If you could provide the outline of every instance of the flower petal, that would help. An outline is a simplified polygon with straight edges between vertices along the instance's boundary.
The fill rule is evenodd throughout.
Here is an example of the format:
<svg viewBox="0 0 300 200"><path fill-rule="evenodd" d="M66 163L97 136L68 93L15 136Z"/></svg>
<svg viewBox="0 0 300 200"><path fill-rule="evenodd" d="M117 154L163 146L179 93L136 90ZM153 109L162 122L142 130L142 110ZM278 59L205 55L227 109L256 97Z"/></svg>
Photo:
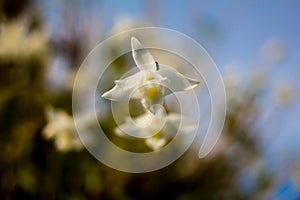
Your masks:
<svg viewBox="0 0 300 200"><path fill-rule="evenodd" d="M147 112L134 119L132 119L129 117L126 118L125 122L118 127L114 130L117 135L122 136L131 136L139 138L147 138L151 137L153 133L151 131L151 124L153 115L149 112Z"/></svg>
<svg viewBox="0 0 300 200"><path fill-rule="evenodd" d="M167 123L165 127L164 128L164 133L163 137L166 138L170 138L174 137L177 133L178 132L180 132L184 134L187 134L191 132L197 128L196 123L193 121L179 114L175 113L169 113L167 116Z"/></svg>
<svg viewBox="0 0 300 200"><path fill-rule="evenodd" d="M167 119L170 124L175 125L176 125L178 130L180 124L180 131L184 132L182 133L187 133L191 132L197 128L197 126L196 122L186 117L180 115L176 113L171 113L168 115L168 119Z"/></svg>
<svg viewBox="0 0 300 200"><path fill-rule="evenodd" d="M152 56L148 50L142 46L142 44L134 37L131 38L131 42L132 52L133 58L137 66L140 70L145 70L154 71L156 70L156 66L154 58Z"/></svg>
<svg viewBox="0 0 300 200"><path fill-rule="evenodd" d="M157 71L162 77L167 78L161 81L166 89L166 95L172 93L172 92L188 90L193 88L200 84L200 81L186 77L182 74L171 68L164 67Z"/></svg>
<svg viewBox="0 0 300 200"><path fill-rule="evenodd" d="M104 98L115 101L125 101L131 99L139 99L143 97L141 93L138 91L139 85L145 75L144 76L144 72L140 71L135 74L128 77L122 80L117 80L115 81L116 85L110 90L104 93L102 96Z"/></svg>
<svg viewBox="0 0 300 200"><path fill-rule="evenodd" d="M158 150L166 144L167 140L164 138L148 138L150 139L146 139L145 142L147 146L148 146L155 151Z"/></svg>

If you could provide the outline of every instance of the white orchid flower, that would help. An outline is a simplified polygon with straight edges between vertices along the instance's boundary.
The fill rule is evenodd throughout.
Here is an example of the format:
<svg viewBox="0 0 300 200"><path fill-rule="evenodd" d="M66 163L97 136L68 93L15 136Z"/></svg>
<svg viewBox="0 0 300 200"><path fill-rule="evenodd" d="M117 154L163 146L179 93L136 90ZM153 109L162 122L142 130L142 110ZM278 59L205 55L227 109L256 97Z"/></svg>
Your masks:
<svg viewBox="0 0 300 200"><path fill-rule="evenodd" d="M118 136L126 137L133 136L139 138L144 138L146 145L155 151L158 150L166 144L170 140L180 131L185 134L189 133L196 129L196 123L187 119L176 113L172 113L166 114L163 109L158 109L158 111L154 114L148 111L141 115L133 119L129 118L131 117L126 118L125 122L118 127L115 128L114 131Z"/></svg>
<svg viewBox="0 0 300 200"><path fill-rule="evenodd" d="M110 90L104 93L101 97L114 101L125 101L131 99L141 99L143 106L147 109L151 108L152 105L158 104L162 104L163 100L163 97L173 92L179 91L183 91L191 89L198 85L200 82L197 80L191 79L186 77L172 68L164 66L160 66L155 60L147 49L143 47L139 41L134 37L131 38L132 55L134 60L140 71L124 79L115 81L115 86Z"/></svg>

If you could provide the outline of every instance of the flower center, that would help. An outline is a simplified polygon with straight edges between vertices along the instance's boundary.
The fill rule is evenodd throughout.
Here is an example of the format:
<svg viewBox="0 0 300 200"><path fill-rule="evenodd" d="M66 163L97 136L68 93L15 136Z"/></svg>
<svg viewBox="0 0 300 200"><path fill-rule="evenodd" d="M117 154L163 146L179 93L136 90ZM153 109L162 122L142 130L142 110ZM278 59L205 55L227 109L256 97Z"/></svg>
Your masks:
<svg viewBox="0 0 300 200"><path fill-rule="evenodd" d="M159 95L160 91L160 87L158 86L152 86L148 88L147 87L145 94L147 98L151 100L155 100Z"/></svg>
<svg viewBox="0 0 300 200"><path fill-rule="evenodd" d="M152 137L156 138L160 138L162 135L162 134L161 130L153 130L152 133Z"/></svg>
<svg viewBox="0 0 300 200"><path fill-rule="evenodd" d="M146 79L147 81L152 80L156 79L155 78L153 74L151 73L146 73Z"/></svg>

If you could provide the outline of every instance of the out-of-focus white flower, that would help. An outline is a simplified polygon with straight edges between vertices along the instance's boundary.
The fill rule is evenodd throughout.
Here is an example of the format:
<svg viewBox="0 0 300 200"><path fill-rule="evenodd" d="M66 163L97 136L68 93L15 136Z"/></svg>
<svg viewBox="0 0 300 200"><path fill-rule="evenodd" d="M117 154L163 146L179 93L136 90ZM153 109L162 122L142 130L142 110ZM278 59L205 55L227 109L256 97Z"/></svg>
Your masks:
<svg viewBox="0 0 300 200"><path fill-rule="evenodd" d="M61 151L65 152L69 151L74 150L78 151L83 149L83 146L78 135L77 136L75 125L73 119L69 114L62 110L53 108L52 106L48 106L45 111L46 111L46 118L48 122L46 126L44 127L43 132L43 136L47 139L54 139L56 148Z"/></svg>
<svg viewBox="0 0 300 200"><path fill-rule="evenodd" d="M167 142L175 136L178 131L180 131L185 134L189 133L196 129L196 123L187 119L176 113L170 113L166 115L162 108L157 111L155 115L149 111L133 119L128 117L123 124L118 127L116 127L114 131L117 135L122 136L126 136L131 135L140 138L144 138L147 146L154 150L157 150L164 146Z"/></svg>
<svg viewBox="0 0 300 200"><path fill-rule="evenodd" d="M28 33L25 29L26 25L22 22L18 21L7 23L2 24L0 31L0 58L7 59L15 59L16 61L36 55L40 55L46 52L47 50L48 35L43 31L40 30Z"/></svg>
<svg viewBox="0 0 300 200"><path fill-rule="evenodd" d="M276 63L280 61L284 58L285 54L285 47L282 41L276 38L272 38L268 40L267 40L265 44L262 47L262 53L267 59L273 63Z"/></svg>
<svg viewBox="0 0 300 200"><path fill-rule="evenodd" d="M123 101L131 99L140 99L145 108L147 109L151 108L151 105L158 104L162 104L164 96L177 91L182 91L192 89L200 83L198 80L191 79L186 77L175 70L171 68L167 67L161 67L154 59L148 50L144 48L141 44L136 38L132 37L131 42L132 52L133 58L136 64L140 71L133 75L121 80L116 80L115 83L116 85L110 90L105 93L101 96L107 99L115 101Z"/></svg>
<svg viewBox="0 0 300 200"><path fill-rule="evenodd" d="M132 16L123 14L118 16L114 19L114 22L112 27L109 31L108 34L110 35L114 35L118 34L122 32L122 34L115 38L114 41L114 47L119 48L118 46L122 45L122 43L130 37L130 33L126 33L124 32L133 29L135 29L141 27L152 26L151 24L147 22L140 19L133 18Z"/></svg>
<svg viewBox="0 0 300 200"><path fill-rule="evenodd" d="M283 106L288 104L293 101L294 95L294 87L293 89L292 85L285 83L286 84L281 84L275 87L275 99L277 104L281 106Z"/></svg>
<svg viewBox="0 0 300 200"><path fill-rule="evenodd" d="M138 24L132 17L126 15L122 15L122 16L117 17L114 22L114 24L110 31L110 32L112 35L115 34L131 29L136 28Z"/></svg>

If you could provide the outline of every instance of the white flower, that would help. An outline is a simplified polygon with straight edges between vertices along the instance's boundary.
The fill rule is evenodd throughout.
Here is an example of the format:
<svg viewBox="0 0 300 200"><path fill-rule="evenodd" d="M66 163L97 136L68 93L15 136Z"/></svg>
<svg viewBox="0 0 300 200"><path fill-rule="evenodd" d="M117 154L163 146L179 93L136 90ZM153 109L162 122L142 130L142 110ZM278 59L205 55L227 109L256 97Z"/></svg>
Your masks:
<svg viewBox="0 0 300 200"><path fill-rule="evenodd" d="M115 101L125 101L131 99L140 99L145 108L149 109L152 105L157 104L161 104L163 101L163 97L173 92L180 91L188 90L193 88L200 83L198 80L191 79L186 77L175 70L171 68L159 65L154 59L148 50L144 48L141 44L136 38L132 37L131 40L132 54L135 62L140 71L124 79L115 81L115 86L110 90L105 93L101 96L107 99Z"/></svg>
<svg viewBox="0 0 300 200"><path fill-rule="evenodd" d="M286 54L286 49L285 45L280 39L276 38L269 38L262 47L262 53L265 58L269 61L275 64L279 62L285 58Z"/></svg>
<svg viewBox="0 0 300 200"><path fill-rule="evenodd" d="M276 103L280 106L285 106L292 102L294 99L295 92L293 86L291 84L287 83L282 83L279 85L275 86L275 97Z"/></svg>
<svg viewBox="0 0 300 200"><path fill-rule="evenodd" d="M126 136L130 135L139 138L144 138L147 146L154 150L158 150L162 147L170 140L180 131L186 134L196 129L196 123L184 118L180 115L175 113L171 113L167 114L162 109L158 109L158 111L154 114L149 111L133 119L129 117L126 118L125 122L118 127L116 127L114 131L117 135L122 136Z"/></svg>
<svg viewBox="0 0 300 200"><path fill-rule="evenodd" d="M1 24L0 31L0 59L12 59L17 62L21 62L25 59L29 58L33 56L37 56L42 57L48 50L47 43L49 39L48 36L44 30L40 30L29 32L24 28L28 25L20 21L11 21L13 22L5 23Z"/></svg>
<svg viewBox="0 0 300 200"><path fill-rule="evenodd" d="M83 149L83 146L78 135L77 136L75 125L73 119L69 114L62 110L56 109L49 105L46 109L46 118L48 122L46 126L44 127L43 132L43 136L47 139L54 139L54 142L57 149L63 152L66 152L72 150L76 150L78 151Z"/></svg>

